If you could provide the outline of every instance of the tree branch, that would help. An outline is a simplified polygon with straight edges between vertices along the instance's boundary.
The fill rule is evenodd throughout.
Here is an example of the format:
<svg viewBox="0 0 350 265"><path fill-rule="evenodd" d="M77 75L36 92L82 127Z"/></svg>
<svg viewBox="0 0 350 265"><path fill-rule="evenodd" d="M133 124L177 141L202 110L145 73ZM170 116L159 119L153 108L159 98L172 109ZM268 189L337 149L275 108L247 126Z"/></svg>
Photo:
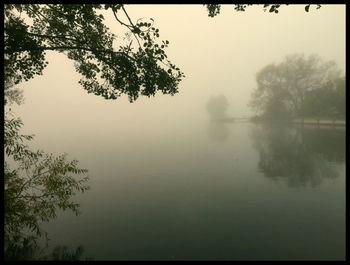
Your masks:
<svg viewBox="0 0 350 265"><path fill-rule="evenodd" d="M112 9L114 16L118 22L122 25L126 26L133 34L138 43L140 48L142 48L142 47L137 36L134 32L133 30L136 28L132 22L125 9L123 8L125 7L122 7L123 11L126 15L131 25L131 26L126 24L120 20L118 18L115 10L113 9Z"/></svg>
<svg viewBox="0 0 350 265"><path fill-rule="evenodd" d="M11 51L5 50L5 54L10 54L18 52L30 51L41 50L84 50L92 52L96 55L96 53L103 53L120 54L125 56L134 61L136 61L136 59L127 54L123 52L106 50L98 50L81 46L55 46L51 47L47 46L40 46L42 47L26 48L21 48L14 50Z"/></svg>
<svg viewBox="0 0 350 265"><path fill-rule="evenodd" d="M132 26L126 24L120 20L119 19L116 14L116 11L113 9L112 9L114 16L118 22L122 25L126 26L127 28L131 30L132 28Z"/></svg>
<svg viewBox="0 0 350 265"><path fill-rule="evenodd" d="M69 40L73 41L77 41L79 40L67 37L67 35L56 36L48 35L38 34L29 32L25 32L26 34L38 37L52 39L56 38L61 39Z"/></svg>

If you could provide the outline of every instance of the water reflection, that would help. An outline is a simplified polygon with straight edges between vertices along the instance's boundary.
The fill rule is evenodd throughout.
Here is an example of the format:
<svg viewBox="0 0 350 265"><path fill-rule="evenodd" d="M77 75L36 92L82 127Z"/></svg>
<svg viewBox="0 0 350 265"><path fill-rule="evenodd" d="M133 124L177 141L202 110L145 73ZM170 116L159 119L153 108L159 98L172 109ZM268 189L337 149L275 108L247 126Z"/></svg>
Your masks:
<svg viewBox="0 0 350 265"><path fill-rule="evenodd" d="M53 250L49 251L48 246L44 247L41 247L28 241L28 243L23 245L13 244L12 246L8 246L4 254L5 260L12 261L18 261L41 260L51 260L66 261L89 260L94 259L90 257L83 257L84 251L84 247L81 245L75 248L71 248L67 246L63 245L57 245Z"/></svg>
<svg viewBox="0 0 350 265"><path fill-rule="evenodd" d="M306 148L313 153L322 155L328 161L341 163L345 162L345 128L341 128L333 129L331 128L327 129L307 128L301 129L301 130Z"/></svg>
<svg viewBox="0 0 350 265"><path fill-rule="evenodd" d="M209 125L207 130L209 138L214 141L221 142L225 142L228 138L230 131L228 125L225 123L228 119L227 111L229 104L227 98L223 95L216 96L212 96L206 104L206 109L210 120Z"/></svg>
<svg viewBox="0 0 350 265"><path fill-rule="evenodd" d="M211 120L208 127L207 132L210 139L217 142L225 142L228 138L230 134L230 130L228 125L224 122L220 121L213 121Z"/></svg>
<svg viewBox="0 0 350 265"><path fill-rule="evenodd" d="M290 187L310 186L313 187L320 185L324 179L333 179L337 178L339 174L335 164L345 163L345 130L341 129L295 128L284 126L274 126L258 125L253 128L251 135L254 147L259 153L260 159L258 165L259 170L271 179L276 180L284 179Z"/></svg>

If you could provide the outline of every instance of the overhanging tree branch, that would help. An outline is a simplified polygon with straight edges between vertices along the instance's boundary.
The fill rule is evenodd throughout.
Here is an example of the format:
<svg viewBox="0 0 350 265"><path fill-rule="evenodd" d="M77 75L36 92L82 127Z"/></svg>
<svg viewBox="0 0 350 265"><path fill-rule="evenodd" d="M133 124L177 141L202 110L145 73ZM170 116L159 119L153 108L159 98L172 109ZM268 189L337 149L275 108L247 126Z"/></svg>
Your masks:
<svg viewBox="0 0 350 265"><path fill-rule="evenodd" d="M92 52L97 53L105 53L118 54L123 55L134 61L136 61L137 60L124 52L117 51L103 50L99 50L91 48L80 46L42 46L40 47L23 48L15 49L11 49L10 51L5 49L4 53L7 54L12 54L18 52L22 52L26 51L31 52L29 51L44 50L83 50Z"/></svg>

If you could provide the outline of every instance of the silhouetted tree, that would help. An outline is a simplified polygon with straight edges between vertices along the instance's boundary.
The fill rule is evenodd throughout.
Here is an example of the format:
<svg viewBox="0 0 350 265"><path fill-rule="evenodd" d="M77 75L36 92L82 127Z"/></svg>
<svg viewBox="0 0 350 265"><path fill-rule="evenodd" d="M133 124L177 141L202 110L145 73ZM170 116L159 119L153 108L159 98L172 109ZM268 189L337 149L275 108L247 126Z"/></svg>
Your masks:
<svg viewBox="0 0 350 265"><path fill-rule="evenodd" d="M173 95L178 91L178 84L184 76L180 70L168 60L164 50L168 46L169 41L158 42L159 30L155 28L153 19L146 21L138 20L135 24L127 13L124 4L47 4L43 5L35 4L5 4L4 39L4 62L6 78L11 80L15 85L24 80L28 80L41 73L48 63L45 56L47 51L51 50L63 53L70 59L75 60L75 68L82 76L79 82L89 93L102 96L107 99L115 99L122 94L128 94L130 102L136 100L140 94L148 96L154 95L158 91ZM104 16L99 13L104 10L108 10L112 12L117 22L128 30L126 37L129 41L124 45L120 44L118 50L113 47L116 37L104 24ZM125 15L128 21L122 21L120 15ZM131 34L135 39L130 39Z"/></svg>
<svg viewBox="0 0 350 265"><path fill-rule="evenodd" d="M220 14L221 6L221 4L205 4L206 7L208 12L208 16L210 17L214 17L219 14ZM263 7L264 11L268 11L271 13L279 13L279 9L281 6L281 4L263 4ZM241 12L245 11L248 7L252 6L254 4L233 4L234 8L235 11L239 11ZM308 4L304 6L305 11L308 12L310 12L309 11L311 4ZM322 6L319 4L318 4L316 5L316 9L318 9ZM285 4L286 6L289 4Z"/></svg>
<svg viewBox="0 0 350 265"><path fill-rule="evenodd" d="M345 87L345 77L341 77L330 81L318 89L313 90L309 91L305 94L305 98L302 105L303 112L306 116L310 116L315 117L318 119L323 118L329 118L334 120L338 118L339 119L345 119L346 102Z"/></svg>
<svg viewBox="0 0 350 265"><path fill-rule="evenodd" d="M47 236L46 232L41 229L41 223L46 222L56 217L57 209L70 210L77 214L79 213L79 204L71 200L77 192L85 192L89 187L85 184L88 180L87 176L79 179L74 175L86 174L88 170L79 168L77 160L68 161L65 154L56 157L51 154L47 154L40 150L36 151L31 151L25 142L33 139L33 135L23 135L19 132L23 124L20 118L15 118L12 113L5 104L4 131L4 151L5 155L4 166L4 246L5 256L9 257L18 251L24 255L28 254L34 245L36 245L37 239L43 235ZM17 94L4 94L8 105L21 102L21 97Z"/></svg>
<svg viewBox="0 0 350 265"><path fill-rule="evenodd" d="M227 99L224 95L217 95L219 96L211 97L209 100L206 105L206 109L208 112L210 116L211 120L220 120L225 119L227 118L227 114L226 112L228 108L229 104L228 100Z"/></svg>
<svg viewBox="0 0 350 265"><path fill-rule="evenodd" d="M268 116L271 105L275 106L278 101L280 105L280 109L286 109L292 117L304 117L305 114L303 106L307 92L319 89L324 86L332 80L334 80L340 76L340 71L334 62L322 62L319 56L314 55L307 58L303 55L297 54L287 56L283 62L277 65L273 64L268 65L258 72L256 77L257 87L253 92L249 105L262 115L267 114Z"/></svg>

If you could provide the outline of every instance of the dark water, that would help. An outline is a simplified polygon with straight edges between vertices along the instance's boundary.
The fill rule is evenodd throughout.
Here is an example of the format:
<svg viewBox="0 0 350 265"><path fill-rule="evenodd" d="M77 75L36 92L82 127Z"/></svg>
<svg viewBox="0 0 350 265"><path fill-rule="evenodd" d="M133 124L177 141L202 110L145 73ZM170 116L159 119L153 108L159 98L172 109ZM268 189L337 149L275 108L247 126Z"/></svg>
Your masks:
<svg viewBox="0 0 350 265"><path fill-rule="evenodd" d="M80 152L77 157L84 167L89 168L91 190L76 199L81 203L82 215L77 217L69 213L63 213L55 220L44 226L49 233L52 245L63 244L73 248L83 244L86 256L99 260L236 260L345 260L345 129L289 128L269 127L247 123L232 123L208 122L202 127L184 126L175 130L162 130L161 125L147 129L136 137L121 133L110 138L81 139L81 143L71 144Z"/></svg>

